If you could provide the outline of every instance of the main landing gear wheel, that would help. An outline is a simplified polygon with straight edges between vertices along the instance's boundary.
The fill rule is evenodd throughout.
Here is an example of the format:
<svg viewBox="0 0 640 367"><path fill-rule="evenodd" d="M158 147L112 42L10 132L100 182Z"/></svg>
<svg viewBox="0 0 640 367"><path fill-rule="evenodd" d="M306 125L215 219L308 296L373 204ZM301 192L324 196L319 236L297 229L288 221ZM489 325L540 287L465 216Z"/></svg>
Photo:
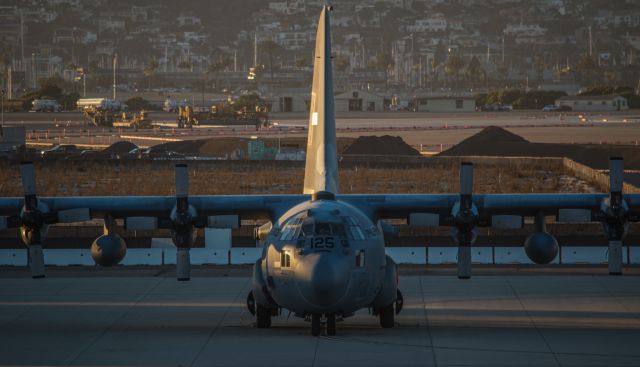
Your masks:
<svg viewBox="0 0 640 367"><path fill-rule="evenodd" d="M263 307L259 305L257 305L256 314L256 327L259 328L269 328L271 325L271 316L272 314L271 309Z"/></svg>
<svg viewBox="0 0 640 367"><path fill-rule="evenodd" d="M394 320L395 311L394 310L393 304L391 304L385 307L384 307L379 310L379 314L380 326L383 328L393 328L395 323Z"/></svg>
<svg viewBox="0 0 640 367"><path fill-rule="evenodd" d="M311 332L312 336L318 336L320 335L321 327L321 315L319 314L312 314L311 317Z"/></svg>
<svg viewBox="0 0 640 367"><path fill-rule="evenodd" d="M335 336L336 334L336 315L332 313L333 314L327 314L326 317L326 321L327 335L330 336Z"/></svg>

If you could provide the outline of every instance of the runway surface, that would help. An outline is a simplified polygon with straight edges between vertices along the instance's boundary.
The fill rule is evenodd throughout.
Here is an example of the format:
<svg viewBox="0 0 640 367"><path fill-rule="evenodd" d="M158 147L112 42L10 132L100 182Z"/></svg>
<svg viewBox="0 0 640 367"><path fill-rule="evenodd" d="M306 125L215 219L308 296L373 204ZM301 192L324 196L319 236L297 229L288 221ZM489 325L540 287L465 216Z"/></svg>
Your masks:
<svg viewBox="0 0 640 367"><path fill-rule="evenodd" d="M396 328L379 329L377 319L363 311L339 324L337 337L311 337L308 323L285 315L276 319L272 328L259 330L253 327L253 319L244 306L251 280L246 276L193 278L190 282L179 282L169 277L153 277L145 270L140 276L118 277L92 277L31 279L16 277L0 277L0 365L199 366L515 366L638 366L640 362L640 275L625 276L552 274L521 275L513 274L478 275L469 280L461 280L449 275L414 275L401 277L400 286L405 296L405 309L396 319Z"/></svg>

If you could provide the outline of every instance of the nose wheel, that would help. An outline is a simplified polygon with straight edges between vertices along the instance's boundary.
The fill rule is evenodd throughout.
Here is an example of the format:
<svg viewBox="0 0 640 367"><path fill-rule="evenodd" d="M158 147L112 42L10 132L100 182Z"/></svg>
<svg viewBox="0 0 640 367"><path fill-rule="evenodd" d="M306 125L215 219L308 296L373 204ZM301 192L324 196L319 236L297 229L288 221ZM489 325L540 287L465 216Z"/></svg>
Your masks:
<svg viewBox="0 0 640 367"><path fill-rule="evenodd" d="M312 336L319 336L321 331L321 314L312 314L311 319L311 332Z"/></svg>
<svg viewBox="0 0 640 367"><path fill-rule="evenodd" d="M322 319L323 314L311 314L311 332L312 336L319 336L321 332L322 326L322 321L326 321L326 332L328 336L336 336L336 316L334 312L330 314L325 314L325 320Z"/></svg>

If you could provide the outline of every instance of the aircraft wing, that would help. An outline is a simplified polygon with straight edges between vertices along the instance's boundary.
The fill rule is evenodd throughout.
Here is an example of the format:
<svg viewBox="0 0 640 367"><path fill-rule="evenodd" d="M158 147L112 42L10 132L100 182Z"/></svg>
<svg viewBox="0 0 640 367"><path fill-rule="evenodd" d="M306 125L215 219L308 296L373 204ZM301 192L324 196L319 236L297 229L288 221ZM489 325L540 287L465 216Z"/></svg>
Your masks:
<svg viewBox="0 0 640 367"><path fill-rule="evenodd" d="M599 193L597 194L476 194L471 197L471 201L479 216L505 215L528 216L535 216L541 212L546 215L558 214L559 209L574 209L595 212L601 211L602 202L610 197L606 194ZM408 217L414 213L430 213L444 216L451 215L454 208L461 199L460 194L382 194L378 195L350 195L338 196L339 200L344 200L360 208L371 217L377 219ZM631 213L640 212L640 194L625 194L623 200Z"/></svg>
<svg viewBox="0 0 640 367"><path fill-rule="evenodd" d="M93 218L101 218L108 214L114 218L146 217L162 219L169 218L176 204L176 197L170 196L110 196L106 197L43 197L37 199L38 205L52 215L51 222L72 222L89 220ZM188 203L195 211L198 218L222 215L237 215L244 218L267 219L274 220L291 207L309 198L309 195L222 195L220 196L188 196ZM25 204L25 198L0 198L0 215L10 217L19 216Z"/></svg>

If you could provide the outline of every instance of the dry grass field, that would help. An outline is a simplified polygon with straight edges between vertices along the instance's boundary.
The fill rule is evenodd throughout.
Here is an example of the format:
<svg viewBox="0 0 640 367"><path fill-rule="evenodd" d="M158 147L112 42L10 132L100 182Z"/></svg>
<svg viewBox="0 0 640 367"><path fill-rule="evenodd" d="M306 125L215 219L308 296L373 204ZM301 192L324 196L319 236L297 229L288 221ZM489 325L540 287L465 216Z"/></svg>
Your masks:
<svg viewBox="0 0 640 367"><path fill-rule="evenodd" d="M59 196L76 195L85 196L118 195L172 195L174 191L174 161L78 161L57 160L36 163L37 186L40 196ZM189 163L190 181L190 193L194 195L217 194L294 194L302 192L304 169L303 163L273 162L245 162L202 161ZM404 165L377 165L373 162L365 165L343 164L340 170L340 192L345 193L435 193L456 192L458 188L458 164L432 163ZM581 192L602 191L597 185L573 177L559 162L522 159L505 163L475 163L475 191L479 193ZM18 162L4 162L0 167L0 197L22 196Z"/></svg>

